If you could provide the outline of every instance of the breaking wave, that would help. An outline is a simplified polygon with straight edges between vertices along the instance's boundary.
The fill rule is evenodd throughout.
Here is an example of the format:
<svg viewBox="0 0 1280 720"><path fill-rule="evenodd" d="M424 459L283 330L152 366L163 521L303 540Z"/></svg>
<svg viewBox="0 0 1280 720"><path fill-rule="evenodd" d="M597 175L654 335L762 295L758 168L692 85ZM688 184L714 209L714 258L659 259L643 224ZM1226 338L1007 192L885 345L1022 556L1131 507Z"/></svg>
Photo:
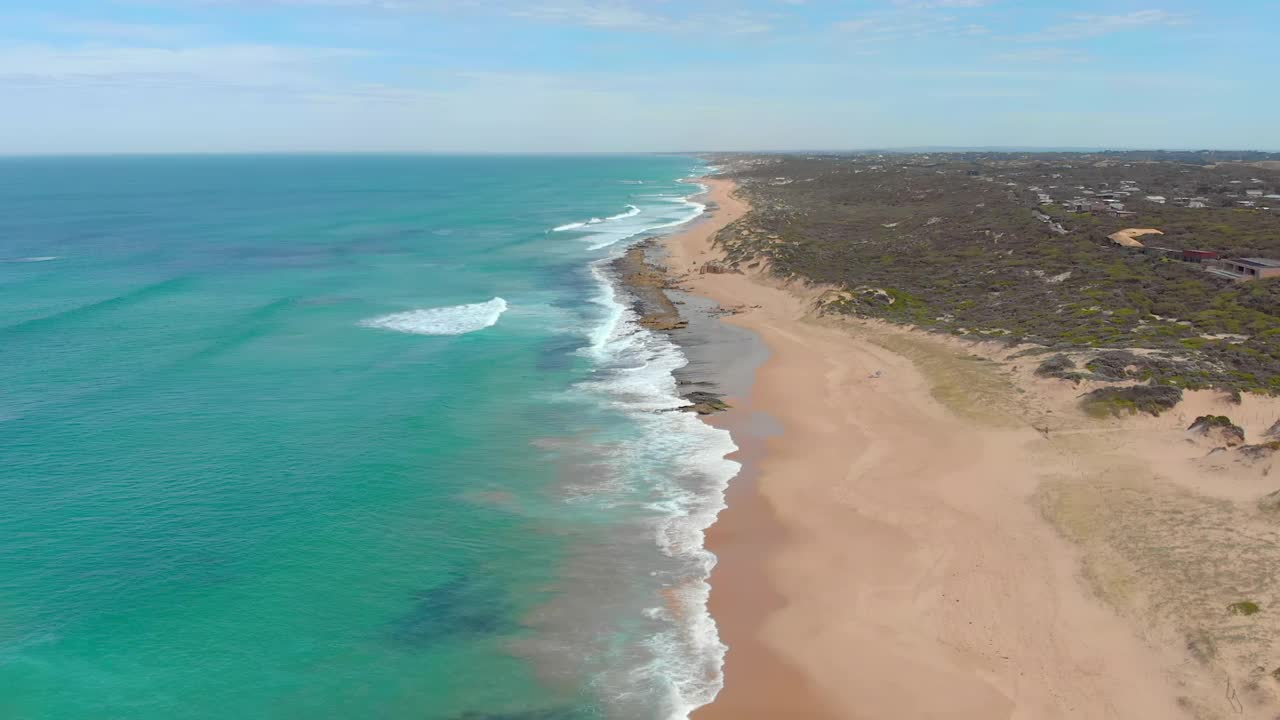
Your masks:
<svg viewBox="0 0 1280 720"><path fill-rule="evenodd" d="M592 225L597 225L612 221L622 220L638 215L642 212L640 208L634 205L629 204L624 212L602 218L598 217L594 217L585 221L568 223L552 228L552 232L563 232L575 230Z"/></svg>
<svg viewBox="0 0 1280 720"><path fill-rule="evenodd" d="M607 217L606 220L618 220L628 218L640 214L641 209L634 205L627 205L628 211Z"/></svg>
<svg viewBox="0 0 1280 720"><path fill-rule="evenodd" d="M495 325L501 316L508 308L507 302L498 296L486 302L438 308L421 309L387 315L362 321L361 326L421 335L460 335L478 331Z"/></svg>

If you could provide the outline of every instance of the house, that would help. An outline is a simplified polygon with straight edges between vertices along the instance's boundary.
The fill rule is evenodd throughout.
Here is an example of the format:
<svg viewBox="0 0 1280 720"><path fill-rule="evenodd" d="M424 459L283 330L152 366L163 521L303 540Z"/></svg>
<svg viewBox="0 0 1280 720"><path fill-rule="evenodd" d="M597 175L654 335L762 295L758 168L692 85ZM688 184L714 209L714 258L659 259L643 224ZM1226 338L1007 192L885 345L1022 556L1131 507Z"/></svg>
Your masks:
<svg viewBox="0 0 1280 720"><path fill-rule="evenodd" d="M1166 199L1164 196L1152 195L1150 196L1146 196L1146 200L1153 203L1160 204L1166 204Z"/></svg>
<svg viewBox="0 0 1280 720"><path fill-rule="evenodd" d="M1193 199L1188 202L1187 207L1192 209L1203 208L1207 208L1207 201L1202 199Z"/></svg>
<svg viewBox="0 0 1280 720"><path fill-rule="evenodd" d="M1264 191L1261 189L1247 189L1245 192L1246 196L1253 198L1263 197Z"/></svg>
<svg viewBox="0 0 1280 720"><path fill-rule="evenodd" d="M1184 262L1201 263L1207 260L1216 260L1220 257L1219 253L1212 251L1188 249L1181 252L1181 258Z"/></svg>
<svg viewBox="0 0 1280 720"><path fill-rule="evenodd" d="M1222 260L1217 264L1220 269L1240 280L1249 280L1273 278L1280 278L1280 260L1264 258L1239 258Z"/></svg>
<svg viewBox="0 0 1280 720"><path fill-rule="evenodd" d="M1246 208L1255 208L1258 204L1254 201L1237 201L1235 205Z"/></svg>

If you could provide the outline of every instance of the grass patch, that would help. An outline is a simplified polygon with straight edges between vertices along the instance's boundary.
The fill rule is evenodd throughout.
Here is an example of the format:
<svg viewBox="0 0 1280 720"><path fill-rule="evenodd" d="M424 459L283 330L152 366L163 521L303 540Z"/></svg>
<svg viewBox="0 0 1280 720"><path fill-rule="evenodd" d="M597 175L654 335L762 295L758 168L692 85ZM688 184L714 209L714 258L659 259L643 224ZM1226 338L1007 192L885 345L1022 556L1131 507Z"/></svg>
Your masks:
<svg viewBox="0 0 1280 720"><path fill-rule="evenodd" d="M1228 605L1227 609L1230 614L1240 616L1250 616L1260 612L1261 608L1257 603L1250 601L1240 601Z"/></svg>

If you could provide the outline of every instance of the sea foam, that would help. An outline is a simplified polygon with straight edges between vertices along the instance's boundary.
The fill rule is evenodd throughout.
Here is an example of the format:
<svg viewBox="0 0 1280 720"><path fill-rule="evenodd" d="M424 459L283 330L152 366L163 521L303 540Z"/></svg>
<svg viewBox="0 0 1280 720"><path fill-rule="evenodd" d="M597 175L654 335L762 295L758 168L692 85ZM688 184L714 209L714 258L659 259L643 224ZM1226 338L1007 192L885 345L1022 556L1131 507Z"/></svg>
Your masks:
<svg viewBox="0 0 1280 720"><path fill-rule="evenodd" d="M486 302L446 307L421 309L386 315L361 321L362 326L423 335L461 335L481 330L496 325L501 315L509 308L504 298L496 297Z"/></svg>
<svg viewBox="0 0 1280 720"><path fill-rule="evenodd" d="M634 205L628 205L626 211L606 218L606 220L618 220L628 218L640 214L641 209Z"/></svg>
<svg viewBox="0 0 1280 720"><path fill-rule="evenodd" d="M642 666L633 668L628 679L607 681L619 698L642 696L657 689L664 697L655 713L670 720L683 720L695 709L712 701L722 687L725 650L706 605L710 588L707 580L717 559L704 546L704 533L725 506L723 493L741 466L725 457L737 449L728 431L709 426L692 413L672 412L688 403L680 394L674 373L689 362L680 348L663 335L642 328L626 294L618 288L608 268L609 257L593 263L591 270L599 289L594 302L604 310L604 318L589 334L585 352L597 367L596 377L578 386L630 416L637 430L616 449L617 455L605 475L613 475L624 486L647 489L643 503L658 551L670 560L655 577L666 586L667 599L679 608L653 607L645 609L644 617L664 620L667 627L644 640L651 659ZM702 212L702 205L691 203L694 214L670 225L686 222ZM611 495L617 482L599 490Z"/></svg>
<svg viewBox="0 0 1280 720"><path fill-rule="evenodd" d="M600 217L593 217L585 221L573 222L557 226L551 229L552 232L565 232L580 229L584 227L603 224L608 222L622 220L641 214L641 209L634 205L628 204L624 212L602 218Z"/></svg>
<svg viewBox="0 0 1280 720"><path fill-rule="evenodd" d="M594 251L604 249L623 241L632 239L640 235L671 228L690 222L703 214L706 209L705 205L692 200L696 195L659 198L664 202L669 202L683 205L687 212L673 218L666 210L662 211L662 217L656 219L666 221L655 223L642 217L641 222L623 223L615 230L603 230L586 236L582 239L588 243L588 249ZM611 219L620 220L636 216L639 212L615 216ZM700 193L705 191L705 186L699 185Z"/></svg>
<svg viewBox="0 0 1280 720"><path fill-rule="evenodd" d="M36 256L34 257L22 257L2 260L0 262L13 263L36 263L53 261L61 258L58 256Z"/></svg>

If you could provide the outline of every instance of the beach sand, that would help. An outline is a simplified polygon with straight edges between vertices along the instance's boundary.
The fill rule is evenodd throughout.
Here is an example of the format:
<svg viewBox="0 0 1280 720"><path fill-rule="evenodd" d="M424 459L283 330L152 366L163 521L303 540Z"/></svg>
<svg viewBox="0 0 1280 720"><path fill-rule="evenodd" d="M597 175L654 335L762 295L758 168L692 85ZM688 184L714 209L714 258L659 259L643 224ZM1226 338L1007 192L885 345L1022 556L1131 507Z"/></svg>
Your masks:
<svg viewBox="0 0 1280 720"><path fill-rule="evenodd" d="M1215 393L1199 393L1162 418L1092 420L1075 409L1076 396L1089 388L1033 377L1033 364L883 324L815 317L811 309L821 290L783 284L763 274L699 274L701 264L718 258L713 234L748 210L729 181L712 179L709 199L719 205L713 217L665 240L669 272L688 290L738 312L722 321L755 332L769 352L748 390L730 398L733 409L709 420L733 431L745 468L728 493L728 506L707 536L719 562L712 576L711 610L728 647L725 687L715 702L695 713L696 720L759 718L1160 718L1203 717L1274 716L1275 680L1257 675L1280 662L1273 623L1249 625L1224 610L1240 598L1270 603L1277 575L1274 528L1254 507L1271 488L1264 469L1215 456L1184 430L1190 413L1228 411L1256 441L1258 428L1280 417L1280 404L1249 398L1239 407ZM1211 511L1219 515L1205 527L1187 520ZM1223 558L1223 543L1235 543L1235 557Z"/></svg>

